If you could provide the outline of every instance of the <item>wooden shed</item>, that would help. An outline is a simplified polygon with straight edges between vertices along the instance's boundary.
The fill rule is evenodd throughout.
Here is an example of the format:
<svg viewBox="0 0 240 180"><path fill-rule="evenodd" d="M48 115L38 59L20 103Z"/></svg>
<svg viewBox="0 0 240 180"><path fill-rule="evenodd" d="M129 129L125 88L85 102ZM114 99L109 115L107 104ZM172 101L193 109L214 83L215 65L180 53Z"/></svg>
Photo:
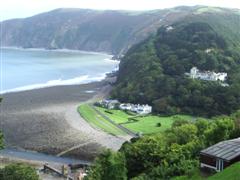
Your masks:
<svg viewBox="0 0 240 180"><path fill-rule="evenodd" d="M236 138L238 139L234 139L220 142L201 151L200 154L200 165L203 169L204 167L207 168L212 169L219 172L220 171L234 163L240 161L240 138Z"/></svg>

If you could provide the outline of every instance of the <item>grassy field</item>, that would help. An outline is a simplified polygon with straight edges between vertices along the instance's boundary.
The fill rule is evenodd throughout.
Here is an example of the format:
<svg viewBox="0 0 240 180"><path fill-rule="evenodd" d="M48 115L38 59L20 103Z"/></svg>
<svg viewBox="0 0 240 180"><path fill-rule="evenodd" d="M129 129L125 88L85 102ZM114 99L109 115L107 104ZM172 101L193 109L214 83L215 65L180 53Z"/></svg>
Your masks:
<svg viewBox="0 0 240 180"><path fill-rule="evenodd" d="M83 118L92 126L96 128L98 128L104 131L114 135L123 135L126 133L124 132L108 121L106 120L95 111L91 106L87 104L83 104L78 107L78 111Z"/></svg>
<svg viewBox="0 0 240 180"><path fill-rule="evenodd" d="M240 162L238 163L236 163L222 171L223 172L220 172L208 178L208 180L239 180L240 178Z"/></svg>
<svg viewBox="0 0 240 180"><path fill-rule="evenodd" d="M208 177L204 176L206 177L201 176L201 173L199 169L197 170L196 170L195 174L191 177L185 176L181 176L170 179L173 180L190 180L188 179L195 180L239 180L240 178L240 162L238 162L225 169L221 172L217 173L214 175Z"/></svg>
<svg viewBox="0 0 240 180"><path fill-rule="evenodd" d="M123 111L119 110L106 110L105 108L97 107L97 109L103 113L115 122L135 132L141 132L144 134L149 134L159 132L161 132L171 127L172 123L177 119L182 118L180 119L191 120L194 118L192 116L184 115L177 115L164 117L151 115L143 117L135 117L134 115L130 115ZM133 118L137 121L129 121L129 118ZM162 123L160 127L157 126L158 123ZM110 112L112 113L107 113Z"/></svg>

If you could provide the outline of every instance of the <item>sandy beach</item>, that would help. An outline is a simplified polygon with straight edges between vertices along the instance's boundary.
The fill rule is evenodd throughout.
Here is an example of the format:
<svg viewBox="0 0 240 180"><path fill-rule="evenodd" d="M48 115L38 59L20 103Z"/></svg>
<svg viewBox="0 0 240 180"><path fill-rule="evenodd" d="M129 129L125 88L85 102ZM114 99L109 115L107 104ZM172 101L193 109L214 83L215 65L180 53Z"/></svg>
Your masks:
<svg viewBox="0 0 240 180"><path fill-rule="evenodd" d="M48 153L55 155L64 153L64 155L77 157L82 159L89 160L93 159L103 148L110 148L114 150L119 149L122 143L126 141L130 137L116 137L91 127L77 112L77 108L82 102L91 101L103 97L109 91L110 86L104 81L80 85L59 86L12 93L2 95L3 100L0 106L0 128L4 134L7 147L24 149Z"/></svg>

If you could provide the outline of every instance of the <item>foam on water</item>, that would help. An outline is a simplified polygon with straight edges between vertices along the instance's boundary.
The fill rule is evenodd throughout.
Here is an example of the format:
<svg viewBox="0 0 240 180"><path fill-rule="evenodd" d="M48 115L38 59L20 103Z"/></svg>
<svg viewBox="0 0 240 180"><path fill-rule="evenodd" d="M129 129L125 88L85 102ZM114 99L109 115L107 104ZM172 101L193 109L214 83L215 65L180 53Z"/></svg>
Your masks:
<svg viewBox="0 0 240 180"><path fill-rule="evenodd" d="M47 81L46 83L42 83L29 85L25 86L19 87L12 89L1 91L0 90L0 94L3 94L13 92L27 91L28 90L39 89L44 88L57 86L70 85L76 85L93 82L99 81L103 80L106 76L106 73L102 74L101 74L95 77L90 77L87 75L77 77L70 79L62 80L64 79L59 79Z"/></svg>
<svg viewBox="0 0 240 180"><path fill-rule="evenodd" d="M112 55L98 53L77 51L73 50L66 50L64 49L58 50L28 49L10 48L2 48L3 61L2 68L3 70L1 78L2 85L0 89L0 94L12 92L23 91L34 89L44 88L49 87L55 86L70 85L82 84L91 82L95 81L99 81L105 78L107 72L110 72L118 69L119 61L111 60Z"/></svg>

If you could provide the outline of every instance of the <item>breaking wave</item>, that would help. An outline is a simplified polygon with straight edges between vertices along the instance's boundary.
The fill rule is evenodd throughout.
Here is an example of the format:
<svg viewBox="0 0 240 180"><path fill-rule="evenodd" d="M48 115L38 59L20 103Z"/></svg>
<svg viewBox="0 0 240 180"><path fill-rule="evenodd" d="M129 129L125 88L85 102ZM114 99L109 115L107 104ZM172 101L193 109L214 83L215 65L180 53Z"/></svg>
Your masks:
<svg viewBox="0 0 240 180"><path fill-rule="evenodd" d="M45 88L50 87L56 86L73 85L83 84L93 82L99 81L103 80L106 76L106 73L104 73L94 77L90 77L89 75L85 75L77 77L70 79L66 79L66 80L59 78L61 79L52 80L48 81L45 83L41 83L29 85L24 86L2 91L0 91L0 94L3 94L13 92L25 91L29 90Z"/></svg>

